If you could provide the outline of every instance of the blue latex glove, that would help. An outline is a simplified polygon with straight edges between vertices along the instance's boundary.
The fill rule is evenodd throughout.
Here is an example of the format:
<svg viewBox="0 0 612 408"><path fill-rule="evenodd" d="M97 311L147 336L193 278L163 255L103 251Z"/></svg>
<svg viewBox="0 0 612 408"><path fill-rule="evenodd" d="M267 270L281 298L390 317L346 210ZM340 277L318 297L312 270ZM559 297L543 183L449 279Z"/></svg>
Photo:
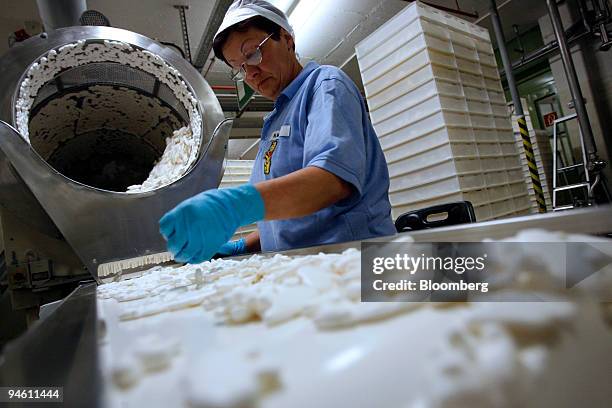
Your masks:
<svg viewBox="0 0 612 408"><path fill-rule="evenodd" d="M217 254L223 257L242 255L247 252L246 246L246 242L245 238L240 238L239 240L229 241L224 244L218 249Z"/></svg>
<svg viewBox="0 0 612 408"><path fill-rule="evenodd" d="M208 190L184 201L163 216L159 221L161 234L167 241L168 250L174 255L176 261L189 263L199 263L210 259L218 250L234 233L240 227L263 219L265 213L263 200L260 194L253 185L247 184L241 186L225 189Z"/></svg>

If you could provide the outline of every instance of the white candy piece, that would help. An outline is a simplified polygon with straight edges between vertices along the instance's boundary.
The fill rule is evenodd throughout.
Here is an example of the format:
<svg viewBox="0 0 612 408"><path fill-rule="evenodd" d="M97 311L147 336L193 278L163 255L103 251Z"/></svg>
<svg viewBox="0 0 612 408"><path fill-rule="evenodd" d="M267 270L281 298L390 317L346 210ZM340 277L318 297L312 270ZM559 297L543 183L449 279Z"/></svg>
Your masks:
<svg viewBox="0 0 612 408"><path fill-rule="evenodd" d="M248 407L253 406L256 400L259 387L257 375L253 370L252 366L248 364L234 352L230 351L218 351L203 353L192 365L186 379L187 401L192 408L219 408Z"/></svg>
<svg viewBox="0 0 612 408"><path fill-rule="evenodd" d="M125 355L114 361L111 368L111 379L116 386L123 389L129 388L135 385L140 379L142 374L136 360L129 355Z"/></svg>
<svg viewBox="0 0 612 408"><path fill-rule="evenodd" d="M555 393L541 393L539 388L566 386L572 407L592 384L566 381L571 370L592 370L600 376L593 387L602 393L611 333L600 313L600 306L554 290L558 286L556 272L551 270L554 260L546 258L546 266L523 259L517 262L526 278L519 289L511 278L509 290L494 286L492 293L508 292L512 299L523 293L535 293L539 302L476 302L457 304L434 304L402 302L360 303L360 252L353 249L341 253L289 257L279 254L269 257L258 255L239 260L222 259L194 265L152 268L137 278L101 285L97 293L103 305L111 305L127 320L119 323L129 330L129 348L144 379L136 391L155 389L160 378L173 377L180 405L195 407L310 406L376 405L376 398L382 401L380 406L430 407L497 406L563 405ZM174 357L171 346L158 338L167 335L180 337L181 354ZM560 234L538 232L532 236L539 241L569 238ZM186 319L184 327L209 326L196 337L180 326L179 320ZM404 380L401 390L389 383L389 378ZM606 281L606 275L594 274L593 285ZM147 296L128 300L136 292ZM146 318L151 313L168 315ZM579 242L587 237L571 237ZM166 370L158 376L155 370ZM502 271L514 275L518 271ZM154 333L153 340L145 333Z"/></svg>
<svg viewBox="0 0 612 408"><path fill-rule="evenodd" d="M180 350L179 343L174 339L166 337L163 338L157 335L150 334L150 335L144 337L138 338L135 347L135 354L139 359L142 366L145 371L152 372L163 370L169 367L172 359Z"/></svg>

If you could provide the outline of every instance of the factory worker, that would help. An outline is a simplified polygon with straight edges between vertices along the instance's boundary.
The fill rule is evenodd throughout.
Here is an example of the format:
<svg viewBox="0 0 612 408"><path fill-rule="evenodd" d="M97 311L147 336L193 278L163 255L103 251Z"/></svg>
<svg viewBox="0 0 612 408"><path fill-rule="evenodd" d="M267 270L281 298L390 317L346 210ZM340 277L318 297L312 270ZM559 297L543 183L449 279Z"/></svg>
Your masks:
<svg viewBox="0 0 612 408"><path fill-rule="evenodd" d="M205 261L215 254L236 255L257 250L272 251L371 238L395 233L388 196L389 180L387 165L358 88L340 69L311 62L302 67L296 57L294 33L285 15L265 0L242 0L232 3L213 41L214 54L230 66L234 80L243 79L260 94L274 102L274 110L265 118L258 152L249 184L233 188L208 190L181 203L160 220L160 229L177 261L193 263ZM239 227L257 222L258 230L244 239L227 242Z"/></svg>

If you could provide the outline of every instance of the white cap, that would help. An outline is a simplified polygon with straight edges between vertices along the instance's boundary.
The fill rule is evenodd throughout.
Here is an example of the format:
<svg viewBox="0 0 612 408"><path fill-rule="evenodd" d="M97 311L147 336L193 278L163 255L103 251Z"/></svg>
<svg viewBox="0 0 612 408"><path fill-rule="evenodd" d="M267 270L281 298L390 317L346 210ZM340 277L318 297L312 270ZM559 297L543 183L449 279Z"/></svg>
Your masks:
<svg viewBox="0 0 612 408"><path fill-rule="evenodd" d="M283 12L268 2L263 0L235 0L230 6L213 40L222 32L234 25L256 16L261 16L271 21L284 29L294 38L294 32L287 18Z"/></svg>

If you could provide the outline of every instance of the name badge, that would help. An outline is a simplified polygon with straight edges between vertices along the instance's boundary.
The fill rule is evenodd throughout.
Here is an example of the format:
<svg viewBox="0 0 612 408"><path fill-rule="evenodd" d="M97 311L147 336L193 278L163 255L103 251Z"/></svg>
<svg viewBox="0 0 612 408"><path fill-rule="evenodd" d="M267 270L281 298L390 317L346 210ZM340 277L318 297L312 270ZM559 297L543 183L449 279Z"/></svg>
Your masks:
<svg viewBox="0 0 612 408"><path fill-rule="evenodd" d="M290 135L290 129L291 129L290 125L284 125L278 130L273 132L272 135L271 140L276 140L281 137L289 137Z"/></svg>
<svg viewBox="0 0 612 408"><path fill-rule="evenodd" d="M282 125L279 131L279 137L286 137L290 136L290 132L291 128L290 125Z"/></svg>

